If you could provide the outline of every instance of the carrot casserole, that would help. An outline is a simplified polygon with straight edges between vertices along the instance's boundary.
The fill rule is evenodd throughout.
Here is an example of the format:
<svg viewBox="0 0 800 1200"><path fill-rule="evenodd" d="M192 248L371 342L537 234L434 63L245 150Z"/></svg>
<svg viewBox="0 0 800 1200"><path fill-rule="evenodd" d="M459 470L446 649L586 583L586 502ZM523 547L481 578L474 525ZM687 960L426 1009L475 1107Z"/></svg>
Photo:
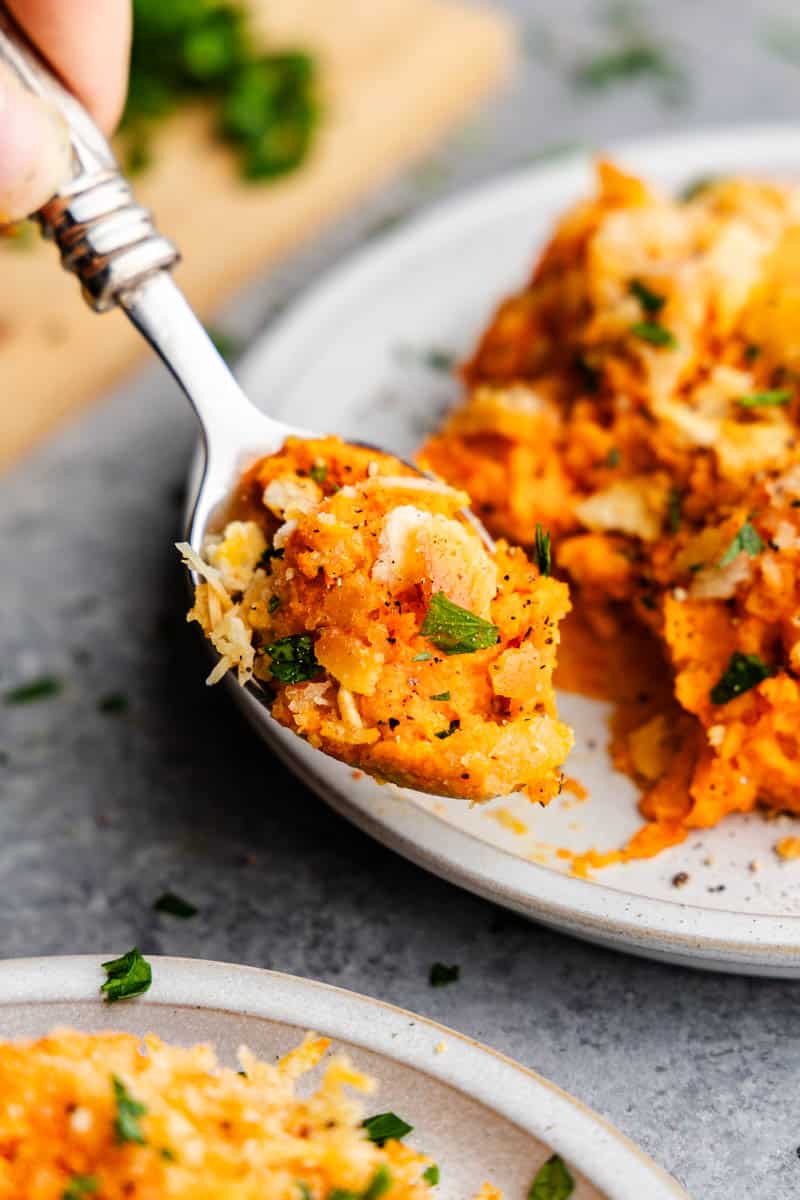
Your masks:
<svg viewBox="0 0 800 1200"><path fill-rule="evenodd" d="M210 1046L177 1047L149 1034L143 1042L127 1033L87 1034L61 1029L33 1042L0 1042L0 1199L19 1200L214 1200L420 1200L433 1196L439 1166L400 1140L412 1128L391 1112L366 1119L353 1091L370 1094L376 1085L339 1055L328 1060L317 1088L300 1096L295 1082L319 1063L328 1048L329 1040L311 1035L274 1065L260 1061L246 1049L239 1050L239 1071L219 1064ZM498 1200L500 1194L487 1183L479 1200Z"/></svg>
<svg viewBox="0 0 800 1200"><path fill-rule="evenodd" d="M410 477L401 464L367 461L362 451L300 442L254 468L243 482L237 517L193 565L205 575L192 612L221 653L218 668L269 681L276 718L338 757L395 782L480 800L523 784L532 798L547 802L555 793L571 736L557 718L551 683L562 621L571 602L595 645L612 655L634 625L647 640L658 696L614 730L612 757L639 782L645 825L622 852L590 857L591 864L654 853L731 812L767 808L800 812L800 450L797 439L800 344L800 188L747 179L720 180L673 199L606 162L599 163L597 193L564 215L525 289L502 303L463 372L464 398L422 450L419 461L454 490ZM453 656L426 636L446 602L473 616L471 653ZM295 683L272 651L305 636L318 672ZM465 494L500 543L494 561L458 514ZM238 622L247 628L248 650L230 630ZM491 644L480 621L498 631Z"/></svg>

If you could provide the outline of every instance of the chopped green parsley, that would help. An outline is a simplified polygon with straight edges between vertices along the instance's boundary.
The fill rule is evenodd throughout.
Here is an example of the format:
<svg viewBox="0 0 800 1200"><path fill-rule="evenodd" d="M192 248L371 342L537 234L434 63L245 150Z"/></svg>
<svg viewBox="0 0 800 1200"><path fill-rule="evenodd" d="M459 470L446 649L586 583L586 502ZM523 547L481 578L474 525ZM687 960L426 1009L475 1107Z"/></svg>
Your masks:
<svg viewBox="0 0 800 1200"><path fill-rule="evenodd" d="M435 701L449 701L451 697L450 691L446 691L440 693L431 695L429 698Z"/></svg>
<svg viewBox="0 0 800 1200"><path fill-rule="evenodd" d="M362 1192L361 1200L378 1200L392 1187L392 1177L386 1165L381 1164L377 1169L366 1189Z"/></svg>
<svg viewBox="0 0 800 1200"><path fill-rule="evenodd" d="M496 626L449 600L443 591L433 595L420 632L447 655L470 653L493 646L499 641L499 632Z"/></svg>
<svg viewBox="0 0 800 1200"><path fill-rule="evenodd" d="M58 677L51 675L42 675L16 687L5 693L4 702L9 705L30 703L54 697L62 692L63 682Z"/></svg>
<svg viewBox="0 0 800 1200"><path fill-rule="evenodd" d="M433 655L429 652L423 651L414 656L412 659L413 662L419 662L428 661L432 659Z"/></svg>
<svg viewBox="0 0 800 1200"><path fill-rule="evenodd" d="M553 1154L543 1165L536 1174L528 1193L528 1200L569 1200L575 1189L575 1181L561 1157Z"/></svg>
<svg viewBox="0 0 800 1200"><path fill-rule="evenodd" d="M629 291L640 303L645 313L657 317L666 303L666 298L652 290L639 279L633 279L629 284Z"/></svg>
<svg viewBox="0 0 800 1200"><path fill-rule="evenodd" d="M772 669L757 655L737 651L732 654L725 672L710 691L711 702L716 705L726 704L759 684L773 674Z"/></svg>
<svg viewBox="0 0 800 1200"><path fill-rule="evenodd" d="M150 988L152 980L151 966L143 956L137 947L133 947L130 951L118 958L101 964L108 977L100 989L108 1004L142 995Z"/></svg>
<svg viewBox="0 0 800 1200"><path fill-rule="evenodd" d="M640 339L658 347L673 348L678 344L672 332L656 321L643 321L633 324L630 328L630 332Z"/></svg>
<svg viewBox="0 0 800 1200"><path fill-rule="evenodd" d="M540 523L537 522L534 547L534 555L539 571L542 576L550 576L552 568L551 536L549 532L545 532Z"/></svg>
<svg viewBox="0 0 800 1200"><path fill-rule="evenodd" d="M792 389L772 389L745 394L737 398L737 403L744 408L771 407L785 406L790 403L794 394Z"/></svg>
<svg viewBox="0 0 800 1200"><path fill-rule="evenodd" d="M362 1124L370 1140L381 1146L388 1140L401 1140L414 1130L412 1126L392 1112L376 1114L364 1120Z"/></svg>
<svg viewBox="0 0 800 1200"><path fill-rule="evenodd" d="M326 480L328 473L328 468L326 463L321 460L314 463L309 470L309 474L312 480L321 485Z"/></svg>
<svg viewBox="0 0 800 1200"><path fill-rule="evenodd" d="M441 962L436 962L431 965L429 976L429 981L431 986L436 987L441 987L458 981L460 977L460 968L457 964L452 965L448 965Z"/></svg>
<svg viewBox="0 0 800 1200"><path fill-rule="evenodd" d="M84 1198L95 1194L98 1190L99 1182L96 1176L90 1175L74 1175L62 1193L62 1200L84 1200Z"/></svg>
<svg viewBox="0 0 800 1200"><path fill-rule="evenodd" d="M142 1145L148 1144L139 1123L139 1119L147 1114L146 1106L134 1099L118 1076L112 1075L112 1084L116 1108L116 1113L114 1121L114 1134L117 1144L135 1143Z"/></svg>
<svg viewBox="0 0 800 1200"><path fill-rule="evenodd" d="M744 552L753 557L757 556L764 548L764 543L757 531L750 522L746 521L738 532L718 563L718 567L724 567L730 564L740 553Z"/></svg>
<svg viewBox="0 0 800 1200"><path fill-rule="evenodd" d="M198 908L176 893L169 891L162 894L153 904L154 911L183 919L190 919L198 913Z"/></svg>
<svg viewBox="0 0 800 1200"><path fill-rule="evenodd" d="M422 1176L423 1180L432 1186L438 1185L440 1181L440 1170L438 1164L432 1164L423 1172Z"/></svg>
<svg viewBox="0 0 800 1200"><path fill-rule="evenodd" d="M298 634L284 637L268 645L266 649L271 658L270 671L271 675L283 683L292 684L312 679L320 667L315 655L313 638L308 634Z"/></svg>
<svg viewBox="0 0 800 1200"><path fill-rule="evenodd" d="M279 597L275 594L273 594L268 601L268 610L269 614L274 614L280 606L281 602Z"/></svg>

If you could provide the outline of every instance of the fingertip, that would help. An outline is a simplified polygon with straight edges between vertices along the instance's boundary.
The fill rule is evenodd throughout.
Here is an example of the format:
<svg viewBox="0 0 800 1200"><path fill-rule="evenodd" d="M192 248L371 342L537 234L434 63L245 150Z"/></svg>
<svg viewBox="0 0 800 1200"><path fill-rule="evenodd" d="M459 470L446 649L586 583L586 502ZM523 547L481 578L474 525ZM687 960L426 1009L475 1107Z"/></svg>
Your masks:
<svg viewBox="0 0 800 1200"><path fill-rule="evenodd" d="M0 220L12 221L21 219L40 208L52 197L69 173L71 165L71 147L67 128L60 115L35 96L26 91L5 67L0 72Z"/></svg>

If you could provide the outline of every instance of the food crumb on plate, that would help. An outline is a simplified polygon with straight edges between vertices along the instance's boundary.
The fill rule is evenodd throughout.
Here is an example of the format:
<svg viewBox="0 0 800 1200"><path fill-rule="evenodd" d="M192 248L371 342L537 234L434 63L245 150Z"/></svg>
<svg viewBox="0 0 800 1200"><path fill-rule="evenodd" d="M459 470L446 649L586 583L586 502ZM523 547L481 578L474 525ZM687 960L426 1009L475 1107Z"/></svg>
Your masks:
<svg viewBox="0 0 800 1200"><path fill-rule="evenodd" d="M778 857L784 860L792 860L800 858L800 837L796 836L788 836L779 840L774 846L775 852Z"/></svg>

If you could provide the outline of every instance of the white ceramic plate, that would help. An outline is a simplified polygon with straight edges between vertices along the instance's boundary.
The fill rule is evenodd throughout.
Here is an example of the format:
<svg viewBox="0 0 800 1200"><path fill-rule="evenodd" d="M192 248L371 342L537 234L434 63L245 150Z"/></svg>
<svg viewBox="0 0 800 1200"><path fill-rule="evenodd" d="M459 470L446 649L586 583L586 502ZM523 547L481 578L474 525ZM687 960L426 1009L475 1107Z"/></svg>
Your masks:
<svg viewBox="0 0 800 1200"><path fill-rule="evenodd" d="M568 794L542 811L518 797L475 808L353 778L352 773L275 726L256 699L232 685L249 718L299 775L336 809L380 841L448 879L540 921L590 939L654 957L707 968L800 977L800 864L779 863L770 847L787 828L755 818L733 818L652 860L605 869L591 882L569 877L554 850L618 847L638 825L636 790L628 778L614 771L605 752L607 708L601 703L567 696L561 713L577 730L577 745L566 767L590 792L582 805ZM249 394L272 413L313 429L336 431L410 453L458 393L449 376L421 362L431 346L464 354L501 297L527 279L535 256L559 214L592 186L589 159L575 157L552 166L524 170L445 204L403 230L369 246L317 284L251 351L239 372ZM676 188L701 175L741 171L788 175L800 168L800 128L774 127L717 131L627 145L617 149L618 159L663 185ZM681 870L691 878L678 894L670 880Z"/></svg>
<svg viewBox="0 0 800 1200"><path fill-rule="evenodd" d="M688 1200L685 1192L630 1141L570 1096L526 1068L459 1034L393 1006L340 989L275 972L192 959L152 958L154 985L143 999L109 1006L100 1000L103 955L0 961L0 1038L37 1037L60 1024L86 1031L114 1029L141 1035L149 1031L182 1045L211 1041L224 1061L233 1062L237 1047L243 1043L266 1060L288 1051L309 1030L328 1036L362 1068L380 1081L375 1111L395 1110L416 1127L413 1142L440 1163L442 1183L437 1193L444 1200L468 1200L487 1177L504 1190L507 1200L523 1200L535 1172L552 1151L560 1153L579 1180L572 1200Z"/></svg>

